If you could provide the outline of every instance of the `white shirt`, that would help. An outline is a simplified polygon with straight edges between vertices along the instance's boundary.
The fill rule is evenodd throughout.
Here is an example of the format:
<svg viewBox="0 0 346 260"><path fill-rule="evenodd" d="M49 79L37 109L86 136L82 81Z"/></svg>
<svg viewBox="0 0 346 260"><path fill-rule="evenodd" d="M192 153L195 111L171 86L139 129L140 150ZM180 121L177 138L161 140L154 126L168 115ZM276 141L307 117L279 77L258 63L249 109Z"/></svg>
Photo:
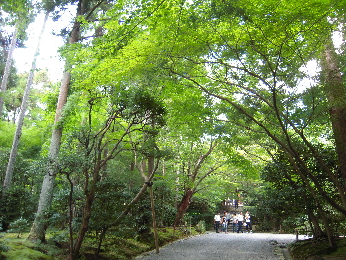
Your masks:
<svg viewBox="0 0 346 260"><path fill-rule="evenodd" d="M245 214L246 223L247 222L251 222L250 219L250 215L249 214Z"/></svg>
<svg viewBox="0 0 346 260"><path fill-rule="evenodd" d="M238 221L243 221L244 220L244 216L242 215L238 215L237 217Z"/></svg>
<svg viewBox="0 0 346 260"><path fill-rule="evenodd" d="M217 214L217 215L214 216L214 220L217 221L221 221L221 216Z"/></svg>

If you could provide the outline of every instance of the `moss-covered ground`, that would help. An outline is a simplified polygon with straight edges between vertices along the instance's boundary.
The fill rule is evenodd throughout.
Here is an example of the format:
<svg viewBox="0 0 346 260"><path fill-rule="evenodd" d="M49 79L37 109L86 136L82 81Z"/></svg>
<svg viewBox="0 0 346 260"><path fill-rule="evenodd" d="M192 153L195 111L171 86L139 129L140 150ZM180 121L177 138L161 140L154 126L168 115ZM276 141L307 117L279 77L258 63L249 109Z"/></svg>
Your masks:
<svg viewBox="0 0 346 260"><path fill-rule="evenodd" d="M346 237L340 237L335 240L336 244L336 248L330 248L329 244L327 240L312 240L314 239L298 241L290 245L290 249L291 255L294 260L304 260L311 256L320 256L327 260L346 260Z"/></svg>
<svg viewBox="0 0 346 260"><path fill-rule="evenodd" d="M0 238L0 260L4 259L9 260L61 260L66 259L67 253L66 243L56 243L48 238L45 244L42 243L38 244L31 243L26 240L28 233L23 233L19 239L15 233L1 233ZM149 236L146 240L146 242L140 241L140 239L127 239L108 235L104 241L101 249L101 253L98 259L108 260L113 259L131 259L145 252L155 249L155 245L153 236ZM192 235L197 234L197 232L193 231L189 235L177 229L174 233L172 228L161 228L158 230L159 242L159 247L179 239ZM95 252L97 245L92 239L86 239L83 248L81 260L90 260L95 259Z"/></svg>

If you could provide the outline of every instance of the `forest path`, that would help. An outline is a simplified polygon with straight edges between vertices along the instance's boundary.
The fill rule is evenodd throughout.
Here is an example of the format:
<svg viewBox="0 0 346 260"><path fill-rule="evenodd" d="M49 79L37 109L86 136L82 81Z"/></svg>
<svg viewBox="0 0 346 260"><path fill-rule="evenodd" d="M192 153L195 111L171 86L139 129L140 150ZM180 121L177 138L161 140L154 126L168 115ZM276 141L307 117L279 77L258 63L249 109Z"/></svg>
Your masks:
<svg viewBox="0 0 346 260"><path fill-rule="evenodd" d="M158 254L154 251L143 254L134 259L149 260L209 260L218 259L251 260L289 260L290 258L287 248L283 248L285 245L295 241L295 235L287 234L257 233L228 233L228 234L209 231L206 234L195 236L177 241L161 248Z"/></svg>

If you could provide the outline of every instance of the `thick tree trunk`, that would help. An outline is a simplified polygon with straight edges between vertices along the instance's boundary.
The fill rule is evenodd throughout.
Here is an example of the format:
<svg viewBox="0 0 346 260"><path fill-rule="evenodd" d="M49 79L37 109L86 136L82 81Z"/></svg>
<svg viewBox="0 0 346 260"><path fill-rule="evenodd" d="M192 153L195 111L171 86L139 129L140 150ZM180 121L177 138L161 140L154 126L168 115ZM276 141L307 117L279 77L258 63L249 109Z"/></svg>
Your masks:
<svg viewBox="0 0 346 260"><path fill-rule="evenodd" d="M316 238L320 238L324 236L324 233L319 224L318 220L311 210L312 209L307 208L307 212L308 216L313 228L312 233L313 231L313 237Z"/></svg>
<svg viewBox="0 0 346 260"><path fill-rule="evenodd" d="M2 193L5 193L10 187L13 174L14 166L17 154L17 150L22 132L22 128L24 120L28 100L33 82L34 73L36 69L36 63L39 52L40 45L42 36L49 16L49 12L47 12L45 16L41 31L39 37L37 46L32 64L31 69L29 73L25 90L21 105L18 121L13 141L10 155L5 176Z"/></svg>
<svg viewBox="0 0 346 260"><path fill-rule="evenodd" d="M182 223L181 222L184 216L190 205L191 199L194 193L192 189L190 188L188 188L185 193L185 194L182 199L180 204L179 205L178 210L174 223L174 227L175 227Z"/></svg>
<svg viewBox="0 0 346 260"><path fill-rule="evenodd" d="M331 39L329 39L329 42L326 42L321 64L322 66L322 73L324 85L326 96L328 100L330 109L330 114L334 136L335 140L336 150L338 156L339 168L341 177L346 180L346 102L345 104L346 89L343 83L342 75L333 43Z"/></svg>
<svg viewBox="0 0 346 260"><path fill-rule="evenodd" d="M53 191L55 182L55 178L57 173L56 159L60 148L60 142L62 134L62 128L57 128L53 130L51 143L49 151L49 162L48 173L44 177L40 195L38 208L36 214L30 233L27 240L35 241L39 240L43 242L45 241L45 221L46 217L45 216L45 212L49 210L52 201L53 195Z"/></svg>
<svg viewBox="0 0 346 260"><path fill-rule="evenodd" d="M4 94L7 88L8 79L10 74L10 70L12 63L13 57L13 53L15 49L17 39L17 35L19 26L19 22L17 22L15 26L15 30L13 34L11 43L6 62L4 73L2 78L1 87L1 92ZM3 112L4 100L3 96L0 95L0 119L4 118L3 117Z"/></svg>

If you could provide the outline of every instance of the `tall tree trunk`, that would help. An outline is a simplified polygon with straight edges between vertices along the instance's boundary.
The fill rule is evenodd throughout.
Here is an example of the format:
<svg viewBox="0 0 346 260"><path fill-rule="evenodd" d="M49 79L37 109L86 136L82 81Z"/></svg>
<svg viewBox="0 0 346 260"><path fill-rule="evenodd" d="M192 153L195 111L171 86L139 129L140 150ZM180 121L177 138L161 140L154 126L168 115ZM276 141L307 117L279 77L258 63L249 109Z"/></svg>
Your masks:
<svg viewBox="0 0 346 260"><path fill-rule="evenodd" d="M13 33L12 40L10 46L4 72L1 84L1 92L4 94L7 88L8 79L10 74L10 70L12 63L13 57L13 53L15 49L17 39L17 35L19 26L19 22L18 20L15 26L15 30ZM4 100L3 96L0 95L0 121L3 117L3 112Z"/></svg>
<svg viewBox="0 0 346 260"><path fill-rule="evenodd" d="M64 105L66 104L71 76L67 69L64 73L60 88L60 91L57 105L55 118L50 145L48 158L49 160L47 169L47 173L44 177L40 195L38 208L36 214L35 219L28 237L28 240L35 241L40 240L45 242L45 227L44 222L45 218L44 213L50 209L53 196L53 190L55 182L55 178L58 170L56 161L59 153L63 128L63 124L59 124L60 119L62 115ZM78 42L78 38L80 30L80 22L75 21L71 34L69 42L70 44ZM83 14L81 7L84 0L80 0L78 5L76 17Z"/></svg>
<svg viewBox="0 0 346 260"><path fill-rule="evenodd" d="M346 180L346 102L345 104L346 89L344 85L337 56L331 37L325 45L324 51L321 62L322 68L322 74L326 96L328 100L330 109L330 114L336 147L336 151L338 156L339 169L341 177ZM345 191L345 185L344 188Z"/></svg>
<svg viewBox="0 0 346 260"><path fill-rule="evenodd" d="M40 45L42 36L49 16L49 12L47 12L44 19L41 31L39 37L37 46L32 64L31 69L29 73L25 90L21 105L18 121L13 141L11 151L7 168L3 185L3 191L2 189L3 195L10 187L13 174L14 166L17 154L17 150L22 132L22 128L24 120L26 110L27 106L27 102L30 94L31 88L33 81L34 73L36 69L36 63L39 52Z"/></svg>

